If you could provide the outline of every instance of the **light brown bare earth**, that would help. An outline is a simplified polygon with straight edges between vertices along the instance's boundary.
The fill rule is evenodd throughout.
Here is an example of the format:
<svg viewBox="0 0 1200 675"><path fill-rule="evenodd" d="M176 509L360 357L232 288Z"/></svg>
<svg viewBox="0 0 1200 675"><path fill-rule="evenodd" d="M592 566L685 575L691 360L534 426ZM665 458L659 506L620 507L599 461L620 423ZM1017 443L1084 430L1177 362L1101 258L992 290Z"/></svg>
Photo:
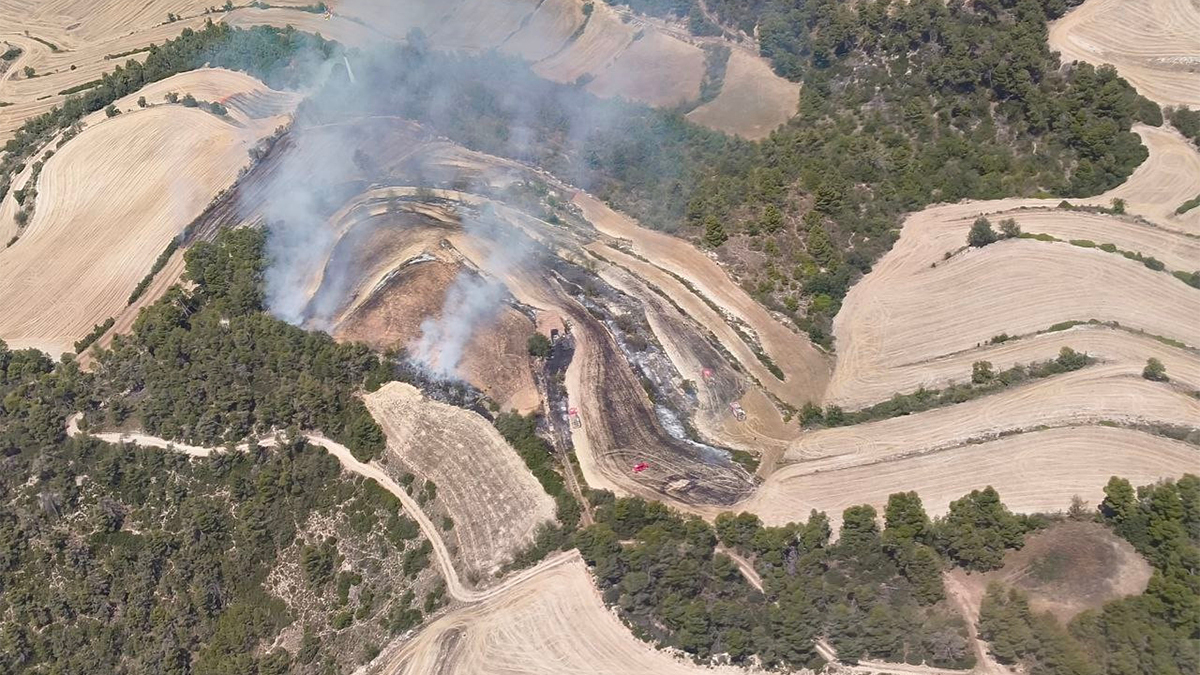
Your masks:
<svg viewBox="0 0 1200 675"><path fill-rule="evenodd" d="M519 551L532 543L538 526L554 520L555 505L515 452L492 425L475 413L426 399L415 387L394 381L364 397L365 404L388 436L388 451L408 470L438 485L438 499L448 510L454 522L454 528L445 535L457 544L459 562L468 577L493 575Z"/></svg>
<svg viewBox="0 0 1200 675"><path fill-rule="evenodd" d="M134 106L113 119L88 117L88 127L46 162L38 183L37 210L18 242L0 252L0 336L15 347L36 346L54 354L70 350L73 342L89 332L92 326L122 312L128 296L169 241L200 213L217 192L232 183L254 143L284 121L284 117L252 119L235 112L225 119L198 109L174 105L160 105L141 110ZM164 91L170 87L208 95L237 93L264 86L244 74L206 69L179 75L154 85Z"/></svg>
<svg viewBox="0 0 1200 675"><path fill-rule="evenodd" d="M1144 95L1164 105L1182 105L1200 108L1200 7L1192 0L1145 0L1136 3L1119 0L1088 0L1049 26L1049 48L1061 53L1064 61L1078 60L1096 64L1111 64Z"/></svg>
<svg viewBox="0 0 1200 675"><path fill-rule="evenodd" d="M959 570L953 573L969 595L981 597L990 583L996 582L1019 588L1029 595L1031 609L1036 612L1049 612L1065 623L1082 611L1099 609L1107 602L1144 592L1154 570L1129 543L1099 523L1067 521L1028 536L1021 549L1007 552L1001 569L986 573L967 573Z"/></svg>
<svg viewBox="0 0 1200 675"><path fill-rule="evenodd" d="M1131 429L1086 425L1027 432L984 442L972 443L912 456L899 453L878 458L856 457L840 466L803 463L788 465L772 474L749 501L734 508L754 512L771 525L806 519L811 509L827 512L836 527L845 508L859 504L870 504L882 512L890 493L917 490L930 517L946 514L950 503L974 489L994 486L1007 506L1016 513L1065 512L1076 493L1095 507L1103 497L1103 486L1112 475L1124 476L1137 486L1180 475L1200 465L1200 451L1195 446Z"/></svg>
<svg viewBox="0 0 1200 675"><path fill-rule="evenodd" d="M736 49L731 52L723 87L717 97L689 113L686 118L695 123L753 140L764 138L779 125L779 119L789 119L797 110L800 85L778 77L764 60Z"/></svg>
<svg viewBox="0 0 1200 675"><path fill-rule="evenodd" d="M696 675L702 673L746 673L743 669L701 667L637 641L619 619L605 607L586 567L576 552L557 555L538 566L522 583L508 586L479 604L455 610L424 628L414 639L381 658L377 673L421 675L436 673L446 675L571 674L586 675Z"/></svg>
<svg viewBox="0 0 1200 675"><path fill-rule="evenodd" d="M1200 321L1188 317L1200 317L1200 293L1174 278L1119 256L1094 249L1026 240L1005 240L981 249L969 249L942 261L943 252L959 250L972 220L979 214L1011 209L1023 203L1014 201L935 207L909 217L897 245L875 266L873 272L852 288L834 324L839 359L826 399L832 402L847 399L858 382L873 380L892 367L927 360L969 349L1000 334L1019 335L1039 331L1065 320L1115 321L1193 345L1200 345ZM1160 238L1161 232L1148 229L1124 232L1124 236L1152 235ZM1166 248L1147 240L1141 246ZM1082 214L1062 214L1063 222ZM1103 239L1104 231L1093 238Z"/></svg>

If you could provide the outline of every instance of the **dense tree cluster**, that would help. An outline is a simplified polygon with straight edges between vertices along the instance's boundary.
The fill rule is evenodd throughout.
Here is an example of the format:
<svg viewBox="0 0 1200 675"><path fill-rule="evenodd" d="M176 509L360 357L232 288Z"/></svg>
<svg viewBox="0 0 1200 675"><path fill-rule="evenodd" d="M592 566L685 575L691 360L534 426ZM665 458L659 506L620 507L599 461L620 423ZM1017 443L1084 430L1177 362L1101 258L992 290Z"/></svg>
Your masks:
<svg viewBox="0 0 1200 675"><path fill-rule="evenodd" d="M1020 592L990 588L981 608L979 631L993 653L1002 663L1023 663L1031 675L1183 675L1200 671L1200 478L1189 473L1176 482L1169 481L1134 489L1128 481L1114 476L1105 488L1106 497L1100 507L1100 518L1131 543L1155 568L1145 593L1113 601L1094 611L1087 611L1075 617L1065 629L1050 615L1036 615Z"/></svg>
<svg viewBox="0 0 1200 675"><path fill-rule="evenodd" d="M703 661L722 654L740 664L755 655L766 664L799 667L818 663L813 641L826 634L843 659L875 658L969 669L975 662L966 639L966 626L945 603L940 571L947 563L937 551L955 541L974 554L986 550L993 530L1015 524L1018 541L1026 524L1002 508L993 489L966 496L952 510L954 517L931 523L915 493L900 493L890 497L882 531L874 507L856 506L845 510L838 542L831 543L828 517L815 511L806 522L766 528L754 514L721 514L712 528L699 519L681 517L658 503L601 497L596 512L597 524L581 531L576 544L593 569L606 597L642 637L685 650ZM747 583L732 558L716 549L717 542L751 561L763 581L762 593ZM974 535L981 540L977 546L964 543Z"/></svg>
<svg viewBox="0 0 1200 675"><path fill-rule="evenodd" d="M101 398L108 427L121 424L131 415L149 433L197 444L218 445L285 428L320 431L345 444L363 461L378 455L385 445L384 435L355 393L369 378L389 369L365 345L335 343L327 334L308 332L271 317L263 311L263 233L253 228L223 232L214 243L198 243L187 251L185 278L195 286L189 291L176 287L138 315L132 335L115 337L110 349L99 352L97 397Z"/></svg>
<svg viewBox="0 0 1200 675"><path fill-rule="evenodd" d="M47 449L31 462L7 462L0 478L0 647L0 673L49 672L280 674L299 670L288 651L260 649L294 620L284 601L265 592L263 582L283 550L295 542L298 526L317 510L350 508L364 493L364 480L342 477L340 464L321 449L294 442L269 451L228 454L200 461L160 450L111 445L76 437ZM398 512L400 504L375 501L357 507L369 533L380 531L382 521ZM333 544L321 556L305 555L304 572L329 578ZM316 660L322 642L316 639L307 662Z"/></svg>

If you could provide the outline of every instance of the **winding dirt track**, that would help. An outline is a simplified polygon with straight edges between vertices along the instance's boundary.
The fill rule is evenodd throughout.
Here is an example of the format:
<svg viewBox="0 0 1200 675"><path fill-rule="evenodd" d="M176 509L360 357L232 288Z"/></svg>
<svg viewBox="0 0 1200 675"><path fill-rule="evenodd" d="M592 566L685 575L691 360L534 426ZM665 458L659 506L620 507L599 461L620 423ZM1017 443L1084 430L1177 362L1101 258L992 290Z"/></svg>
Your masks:
<svg viewBox="0 0 1200 675"><path fill-rule="evenodd" d="M1088 0L1049 26L1049 48L1060 52L1064 61L1078 60L1098 64L1111 64L1144 95L1164 105L1200 106L1200 8L1193 0L1143 0L1139 2L1120 0Z"/></svg>
<svg viewBox="0 0 1200 675"><path fill-rule="evenodd" d="M479 675L486 673L591 673L607 675L724 673L732 675L746 671L732 668L704 668L671 656L637 640L605 606L592 581L591 576L577 551L556 554L534 567L507 577L503 582L482 592L470 589L462 583L439 531L416 502L375 463L363 463L354 458L346 447L319 435L305 434L307 442L326 448L342 465L345 470L373 480L397 497L433 546L434 556L452 598L468 605L452 611L421 630L411 642L397 643L370 667L373 672L426 674L433 673L457 673ZM203 458L224 449L179 444L146 434L114 433L89 434L110 444L125 442L183 452ZM68 434L78 435L78 416L69 421ZM276 445L275 437L266 437L256 442L265 447ZM248 443L235 448L245 452Z"/></svg>

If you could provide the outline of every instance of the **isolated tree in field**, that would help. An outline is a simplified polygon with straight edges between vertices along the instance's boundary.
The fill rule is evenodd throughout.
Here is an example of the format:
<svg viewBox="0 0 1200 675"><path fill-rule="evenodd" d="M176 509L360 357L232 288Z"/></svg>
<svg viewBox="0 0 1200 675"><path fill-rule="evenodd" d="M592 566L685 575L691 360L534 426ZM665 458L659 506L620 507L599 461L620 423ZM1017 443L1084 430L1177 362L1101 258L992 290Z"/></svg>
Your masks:
<svg viewBox="0 0 1200 675"><path fill-rule="evenodd" d="M998 240L998 235L992 228L990 221L984 217L979 217L974 222L969 230L968 239L968 245L975 247L982 247L993 243Z"/></svg>
<svg viewBox="0 0 1200 675"><path fill-rule="evenodd" d="M32 78L36 76L36 72L35 69L29 66L24 66L23 72L26 78Z"/></svg>
<svg viewBox="0 0 1200 675"><path fill-rule="evenodd" d="M109 104L105 109L105 113L107 117L111 118L117 116L121 112L115 105Z"/></svg>
<svg viewBox="0 0 1200 675"><path fill-rule="evenodd" d="M1021 229L1018 223L1012 218L1008 218L1000 222L1001 232L1005 238L1013 238L1021 236Z"/></svg>
<svg viewBox="0 0 1200 675"><path fill-rule="evenodd" d="M165 93L164 100L169 103L177 103L179 100L179 96L177 92L172 91Z"/></svg>
<svg viewBox="0 0 1200 675"><path fill-rule="evenodd" d="M1169 381L1164 364L1156 358L1153 357L1148 359L1145 367L1142 372L1142 376L1148 380L1160 382L1165 382Z"/></svg>
<svg viewBox="0 0 1200 675"><path fill-rule="evenodd" d="M551 349L551 344L549 339L541 333L535 333L527 339L527 349L529 354L537 358L544 358L550 355Z"/></svg>
<svg viewBox="0 0 1200 675"><path fill-rule="evenodd" d="M145 96L140 96L137 101L137 105L141 108L146 108L148 104Z"/></svg>

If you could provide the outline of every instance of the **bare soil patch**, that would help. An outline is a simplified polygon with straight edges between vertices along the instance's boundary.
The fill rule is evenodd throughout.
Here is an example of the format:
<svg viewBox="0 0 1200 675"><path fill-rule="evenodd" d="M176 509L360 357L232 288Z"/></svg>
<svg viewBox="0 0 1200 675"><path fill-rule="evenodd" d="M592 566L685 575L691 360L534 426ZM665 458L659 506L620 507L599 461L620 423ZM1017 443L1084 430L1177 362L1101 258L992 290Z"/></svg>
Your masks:
<svg viewBox="0 0 1200 675"><path fill-rule="evenodd" d="M1020 589L1029 595L1031 609L1040 612L1049 612L1065 623L1082 611L1098 609L1110 601L1140 593L1145 590L1153 571L1150 565L1125 541L1098 523L1069 521L1054 525L1043 531L1028 536L1022 548L1006 554L1003 568L988 573L976 574L957 572L973 594L982 594L990 583L997 581Z"/></svg>
<svg viewBox="0 0 1200 675"><path fill-rule="evenodd" d="M695 123L753 140L763 139L797 112L800 85L779 77L765 60L736 49L731 52L723 88L717 97L688 114L686 118Z"/></svg>

